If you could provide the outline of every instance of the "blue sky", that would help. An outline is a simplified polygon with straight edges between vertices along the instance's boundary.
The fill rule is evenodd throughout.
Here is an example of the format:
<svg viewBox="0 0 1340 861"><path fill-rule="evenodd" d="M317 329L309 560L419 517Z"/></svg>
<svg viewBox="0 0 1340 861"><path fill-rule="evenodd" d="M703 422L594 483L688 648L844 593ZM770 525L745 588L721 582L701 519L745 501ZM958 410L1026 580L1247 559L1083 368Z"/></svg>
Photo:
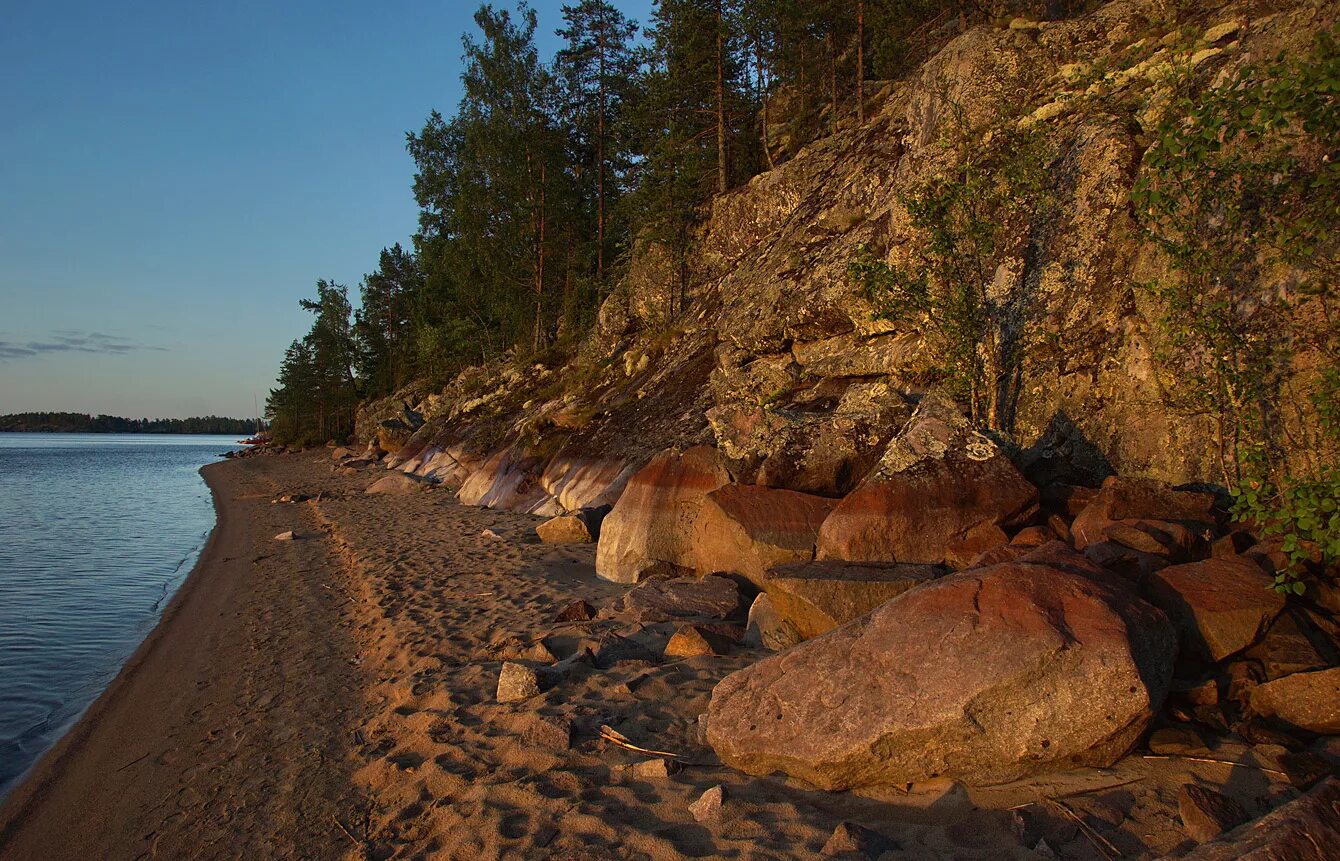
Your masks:
<svg viewBox="0 0 1340 861"><path fill-rule="evenodd" d="M297 307L319 278L332 278L354 291L384 245L407 241L415 227L411 161L404 149L404 132L419 129L433 107L450 114L459 100L460 36L473 27L474 2L233 2L206 5L163 1L115 3L0 0L0 299L0 413L52 410L172 417L204 414L251 415L254 394L263 402L285 346L308 327L309 316ZM539 0L541 48L547 58L557 46L561 0ZM652 0L614 0L627 14L645 23Z"/></svg>

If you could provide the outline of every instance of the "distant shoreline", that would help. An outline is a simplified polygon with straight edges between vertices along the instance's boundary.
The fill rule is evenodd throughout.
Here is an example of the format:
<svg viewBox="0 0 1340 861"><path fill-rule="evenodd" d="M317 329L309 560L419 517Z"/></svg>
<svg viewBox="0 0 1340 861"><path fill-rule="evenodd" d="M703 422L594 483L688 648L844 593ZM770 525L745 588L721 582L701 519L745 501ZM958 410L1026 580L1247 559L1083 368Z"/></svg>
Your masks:
<svg viewBox="0 0 1340 861"><path fill-rule="evenodd" d="M217 435L253 435L257 430L257 420L233 418L213 415L184 418L130 418L117 416L71 412L24 412L0 416L0 433L119 433Z"/></svg>
<svg viewBox="0 0 1340 861"><path fill-rule="evenodd" d="M37 433L95 435L183 435L214 436L234 436L240 434L253 435L255 430L230 432L229 431L136 430L131 431L115 430L74 430L59 428L14 428L6 427L0 429L0 433Z"/></svg>

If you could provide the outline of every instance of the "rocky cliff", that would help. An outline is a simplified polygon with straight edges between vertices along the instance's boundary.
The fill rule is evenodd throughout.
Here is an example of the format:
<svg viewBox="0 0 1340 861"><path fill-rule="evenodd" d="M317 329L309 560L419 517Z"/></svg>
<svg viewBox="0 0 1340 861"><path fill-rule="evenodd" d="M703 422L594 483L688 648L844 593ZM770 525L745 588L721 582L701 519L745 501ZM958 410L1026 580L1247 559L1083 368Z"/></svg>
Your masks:
<svg viewBox="0 0 1340 861"><path fill-rule="evenodd" d="M914 265L925 239L908 212L907 197L928 178L954 169L967 155L962 129L1024 129L1046 149L1045 204L1019 225L987 276L993 301L1013 316L999 327L1011 375L995 439L1035 483L1095 484L1112 471L1185 483L1216 478L1210 422L1169 406L1177 377L1158 365L1155 294L1140 287L1167 277L1166 264L1135 222L1130 195L1175 82L1190 76L1212 85L1246 63L1306 50L1317 31L1335 26L1337 3L1173 4L1159 0L1117 0L1081 18L1058 22L1022 21L972 29L954 38L913 76L887 85L872 99L869 121L812 142L785 163L716 200L698 235L685 280L653 243L639 245L620 288L603 303L594 330L568 357L545 364L502 363L468 370L439 394L410 393L370 409L358 432L367 441L379 432L395 468L457 486L465 503L551 514L615 501L630 474L664 448L714 445L734 481L833 497L848 494L874 468L934 377L923 326L884 320L848 270L862 252L892 264ZM393 417L407 401L425 421Z"/></svg>

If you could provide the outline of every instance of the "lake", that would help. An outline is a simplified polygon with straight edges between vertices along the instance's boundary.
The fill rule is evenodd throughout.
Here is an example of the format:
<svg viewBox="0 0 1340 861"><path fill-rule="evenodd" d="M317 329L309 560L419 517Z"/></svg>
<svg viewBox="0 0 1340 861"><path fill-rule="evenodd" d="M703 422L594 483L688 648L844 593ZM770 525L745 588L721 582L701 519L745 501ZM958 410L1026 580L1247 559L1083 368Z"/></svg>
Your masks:
<svg viewBox="0 0 1340 861"><path fill-rule="evenodd" d="M206 436L0 433L0 799L75 720L106 686L156 622L163 607L192 568L216 520L210 494L197 470L238 446L234 437Z"/></svg>

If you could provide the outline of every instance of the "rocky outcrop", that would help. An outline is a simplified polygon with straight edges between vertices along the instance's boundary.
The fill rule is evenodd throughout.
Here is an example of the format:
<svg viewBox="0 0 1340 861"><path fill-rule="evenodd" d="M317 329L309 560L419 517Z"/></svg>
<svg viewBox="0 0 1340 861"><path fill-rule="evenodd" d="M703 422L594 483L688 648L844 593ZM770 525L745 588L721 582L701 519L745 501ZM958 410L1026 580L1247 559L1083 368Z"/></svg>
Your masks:
<svg viewBox="0 0 1340 861"><path fill-rule="evenodd" d="M907 591L944 575L944 570L933 566L898 563L851 563L839 561L817 561L777 567L769 573L766 588L772 606L783 620L804 639L814 638L871 611Z"/></svg>
<svg viewBox="0 0 1340 861"><path fill-rule="evenodd" d="M1023 524L1037 510L1038 492L989 439L974 431L952 402L940 395L927 395L903 432L890 445L877 468L859 487L841 501L825 521L818 537L817 558L856 561L895 561L926 564L944 564L951 544L965 541L974 530ZM977 554L961 553L955 558L964 564Z"/></svg>
<svg viewBox="0 0 1340 861"><path fill-rule="evenodd" d="M989 784L1068 765L1110 765L1135 743L1167 692L1176 644L1174 631L1162 613L1123 588L1043 565L1012 563L944 578L911 591L847 625L727 677L713 692L708 719L708 739L725 764L756 775L781 770L830 790L949 776Z"/></svg>
<svg viewBox="0 0 1340 861"><path fill-rule="evenodd" d="M708 493L700 506L691 537L694 568L704 574L723 572L740 574L761 588L766 584L768 569L787 563L813 559L818 531L837 501L807 494L752 485L729 484Z"/></svg>
<svg viewBox="0 0 1340 861"><path fill-rule="evenodd" d="M465 479L458 493L458 499L464 504L542 515L561 514L538 480L539 460L510 447L495 453Z"/></svg>
<svg viewBox="0 0 1340 861"><path fill-rule="evenodd" d="M1249 647L1260 638L1271 621L1285 608L1285 598L1272 589L1271 578L1255 563L1241 557L1227 557L1168 567L1151 575L1148 588L1150 599L1170 616L1180 627L1185 645L1213 661L1218 661Z"/></svg>
<svg viewBox="0 0 1340 861"><path fill-rule="evenodd" d="M597 549L596 570L599 577L617 582L636 583L650 574L694 570L693 526L708 494L728 483L730 476L711 447L695 447L681 453L670 451L661 454L630 478L618 501L604 520Z"/></svg>

